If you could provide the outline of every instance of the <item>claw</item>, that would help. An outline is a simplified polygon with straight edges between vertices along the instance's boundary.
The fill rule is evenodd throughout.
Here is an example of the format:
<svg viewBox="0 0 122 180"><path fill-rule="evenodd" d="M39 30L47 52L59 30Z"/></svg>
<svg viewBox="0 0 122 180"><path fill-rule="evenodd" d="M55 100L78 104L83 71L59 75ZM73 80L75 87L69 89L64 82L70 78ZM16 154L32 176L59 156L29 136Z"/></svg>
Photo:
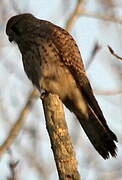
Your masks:
<svg viewBox="0 0 122 180"><path fill-rule="evenodd" d="M46 90L41 89L40 92L40 98L43 99L44 99L47 94Z"/></svg>

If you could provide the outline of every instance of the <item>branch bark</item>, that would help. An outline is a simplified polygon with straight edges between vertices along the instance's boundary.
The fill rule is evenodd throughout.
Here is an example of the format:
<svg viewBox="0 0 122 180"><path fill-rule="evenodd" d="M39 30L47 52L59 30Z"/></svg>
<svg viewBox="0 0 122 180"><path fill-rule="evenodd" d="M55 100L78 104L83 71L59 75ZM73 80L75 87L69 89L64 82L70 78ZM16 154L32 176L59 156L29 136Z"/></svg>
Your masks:
<svg viewBox="0 0 122 180"><path fill-rule="evenodd" d="M74 153L72 144L69 136L66 122L64 116L63 106L57 95L48 94L43 100L42 99L43 104L46 122L47 131L48 131L50 139L52 151L53 151L54 157L56 164L58 172L59 178L61 180L80 180L80 178L79 174L77 170L77 163L75 157L75 153Z"/></svg>

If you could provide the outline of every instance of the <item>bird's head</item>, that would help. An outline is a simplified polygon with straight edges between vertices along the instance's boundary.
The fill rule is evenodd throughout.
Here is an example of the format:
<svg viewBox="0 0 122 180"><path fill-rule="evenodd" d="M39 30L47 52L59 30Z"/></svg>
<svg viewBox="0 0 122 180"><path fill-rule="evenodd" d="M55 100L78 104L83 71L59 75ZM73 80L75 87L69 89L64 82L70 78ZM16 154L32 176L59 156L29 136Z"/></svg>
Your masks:
<svg viewBox="0 0 122 180"><path fill-rule="evenodd" d="M31 14L19 14L21 15L17 15L10 18L7 23L6 28L6 33L8 36L10 42L14 41L14 42L18 43L22 37L22 36L27 34L27 32L32 31L34 24L33 22L36 22L37 19Z"/></svg>

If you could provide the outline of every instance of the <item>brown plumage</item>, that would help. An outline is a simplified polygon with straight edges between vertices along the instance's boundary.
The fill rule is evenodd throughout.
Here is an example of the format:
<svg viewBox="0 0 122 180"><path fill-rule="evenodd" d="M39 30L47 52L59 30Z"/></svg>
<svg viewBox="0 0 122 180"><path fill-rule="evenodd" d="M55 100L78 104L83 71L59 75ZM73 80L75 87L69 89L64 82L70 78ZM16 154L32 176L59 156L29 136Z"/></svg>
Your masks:
<svg viewBox="0 0 122 180"><path fill-rule="evenodd" d="M80 53L75 41L69 33L65 30L47 21L37 19L33 15L29 14L22 14L10 18L7 24L6 31L10 41L13 41L17 43L22 55L22 58L25 71L28 77L37 88L41 91L41 89L45 90L45 91L58 94L60 98L67 108L75 114L88 137L95 148L104 159L109 158L109 155L116 156L116 146L114 141L118 141L116 135L110 130L108 126L101 110L95 98L91 87L86 75Z"/></svg>

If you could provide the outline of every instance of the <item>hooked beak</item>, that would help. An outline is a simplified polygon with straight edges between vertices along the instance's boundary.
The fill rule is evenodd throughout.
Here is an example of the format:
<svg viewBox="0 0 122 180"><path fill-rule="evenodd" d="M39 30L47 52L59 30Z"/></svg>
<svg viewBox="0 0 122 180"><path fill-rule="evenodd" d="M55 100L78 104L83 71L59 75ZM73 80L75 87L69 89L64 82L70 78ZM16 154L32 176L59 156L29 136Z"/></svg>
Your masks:
<svg viewBox="0 0 122 180"><path fill-rule="evenodd" d="M10 42L14 41L13 40L13 36L12 35L8 35L10 36L8 37Z"/></svg>

